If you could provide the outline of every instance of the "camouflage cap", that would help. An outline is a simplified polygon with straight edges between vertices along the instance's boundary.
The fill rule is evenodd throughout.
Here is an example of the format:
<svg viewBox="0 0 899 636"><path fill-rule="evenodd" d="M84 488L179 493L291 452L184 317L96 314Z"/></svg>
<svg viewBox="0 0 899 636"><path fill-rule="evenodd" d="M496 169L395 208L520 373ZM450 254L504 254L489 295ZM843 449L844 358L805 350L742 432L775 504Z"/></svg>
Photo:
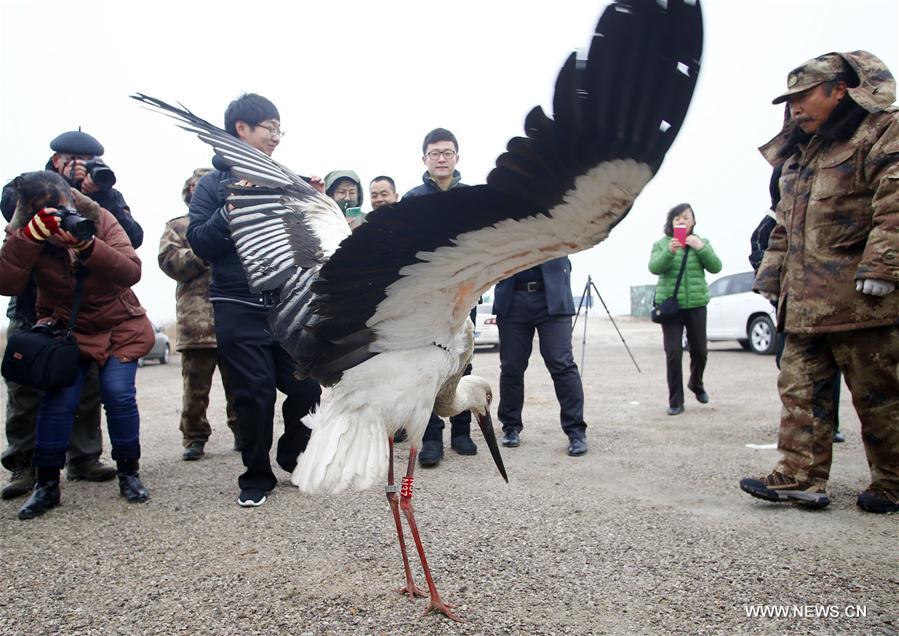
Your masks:
<svg viewBox="0 0 899 636"><path fill-rule="evenodd" d="M772 104L778 104L788 100L791 96L807 90L825 82L841 78L848 73L849 68L842 56L837 53L828 53L807 61L790 71L787 78L788 90L774 99Z"/></svg>
<svg viewBox="0 0 899 636"><path fill-rule="evenodd" d="M791 71L788 76L788 90L773 100L774 105L788 100L790 96L812 88L821 83L837 79L847 79L849 84L847 91L852 100L869 112L877 112L885 109L896 100L896 87L894 77L884 63L876 56L864 50L858 50L849 52L830 52L808 61Z"/></svg>

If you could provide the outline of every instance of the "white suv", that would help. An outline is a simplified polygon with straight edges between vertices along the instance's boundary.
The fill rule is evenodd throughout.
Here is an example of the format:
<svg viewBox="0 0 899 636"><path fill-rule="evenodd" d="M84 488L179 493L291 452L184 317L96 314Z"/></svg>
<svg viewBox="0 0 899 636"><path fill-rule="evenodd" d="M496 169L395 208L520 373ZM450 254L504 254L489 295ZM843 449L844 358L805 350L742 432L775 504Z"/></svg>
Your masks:
<svg viewBox="0 0 899 636"><path fill-rule="evenodd" d="M709 341L737 340L744 349L760 354L773 354L776 347L776 334L775 330L776 318L774 308L770 302L752 291L754 273L750 271L721 277L709 285L710 301L707 308L707 336Z"/></svg>

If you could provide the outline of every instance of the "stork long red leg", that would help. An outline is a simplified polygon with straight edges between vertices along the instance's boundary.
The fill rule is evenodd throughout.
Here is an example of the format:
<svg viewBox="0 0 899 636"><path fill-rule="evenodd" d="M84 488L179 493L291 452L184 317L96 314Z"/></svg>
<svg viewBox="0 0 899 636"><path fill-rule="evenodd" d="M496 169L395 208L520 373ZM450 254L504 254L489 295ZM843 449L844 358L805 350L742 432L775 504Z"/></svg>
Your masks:
<svg viewBox="0 0 899 636"><path fill-rule="evenodd" d="M463 622L451 610L454 606L441 600L430 571L415 520L411 501L413 490L415 460L417 455L417 449L413 446L410 450L407 472L400 489L400 506L406 516L407 522L418 552L430 593L430 600L425 612L425 616L432 611L438 611L454 621Z"/></svg>
<svg viewBox="0 0 899 636"><path fill-rule="evenodd" d="M396 591L403 594L408 594L410 598L427 596L414 583L408 558L399 510L399 500L394 479L394 445L393 436L389 434L389 447L390 448L388 478L386 491L388 501L394 518L398 540L402 556L406 581L406 585Z"/></svg>

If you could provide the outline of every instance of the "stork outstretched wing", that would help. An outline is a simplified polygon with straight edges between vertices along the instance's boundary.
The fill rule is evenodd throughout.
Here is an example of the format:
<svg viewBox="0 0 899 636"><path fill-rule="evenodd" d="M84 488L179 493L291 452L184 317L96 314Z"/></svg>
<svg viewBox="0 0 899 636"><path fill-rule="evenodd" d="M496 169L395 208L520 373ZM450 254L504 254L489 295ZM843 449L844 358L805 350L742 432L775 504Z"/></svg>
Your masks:
<svg viewBox="0 0 899 636"><path fill-rule="evenodd" d="M697 78L702 47L702 21L699 3L686 0L624 0L608 7L598 23L586 61L570 56L556 80L552 120L536 107L525 119L525 137L512 139L485 184L407 200L369 214L368 222L347 239L320 272L312 287L314 298L305 330L293 329L289 348L305 372L327 383L371 352L419 347L433 342L440 344L457 330L480 295L497 281L545 261L586 249L604 240L629 211L639 193L657 171L684 120ZM282 313L275 322L288 322L291 316Z"/></svg>
<svg viewBox="0 0 899 636"><path fill-rule="evenodd" d="M282 298L270 317L275 334L297 361L301 373L329 385L339 380L342 372L381 352L449 343L481 293L495 282L534 265L591 247L606 238L659 168L683 122L697 79L702 47L702 19L698 0L621 0L607 7L598 23L586 61L570 56L557 78L551 119L538 106L525 118L525 137L512 138L485 184L407 200L371 213L366 223L351 235L337 208L289 170L193 114L144 96L135 97L181 120L183 128L198 133L238 175L261 187L236 190L230 201L237 206L229 221L240 257L254 289L280 288Z"/></svg>

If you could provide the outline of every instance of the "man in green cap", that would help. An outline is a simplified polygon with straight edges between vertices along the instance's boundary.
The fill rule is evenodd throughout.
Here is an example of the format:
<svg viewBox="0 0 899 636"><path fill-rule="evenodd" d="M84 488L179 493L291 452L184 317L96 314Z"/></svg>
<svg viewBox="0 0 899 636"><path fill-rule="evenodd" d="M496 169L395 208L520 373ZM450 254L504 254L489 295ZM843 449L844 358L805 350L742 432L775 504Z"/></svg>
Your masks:
<svg viewBox="0 0 899 636"><path fill-rule="evenodd" d="M787 102L789 117L779 135L759 150L773 166L781 168L775 226L756 278L755 290L778 304L778 325L786 334L778 385L783 406L778 446L783 457L768 476L742 479L740 487L754 497L820 509L831 502L826 490L832 458L832 380L837 370L842 371L862 426L862 437L871 473L871 484L857 497L857 505L869 513L899 512L899 295L895 292L899 274L899 112L894 106L896 81L881 60L867 51L823 54L788 73L787 90L772 103Z"/></svg>

